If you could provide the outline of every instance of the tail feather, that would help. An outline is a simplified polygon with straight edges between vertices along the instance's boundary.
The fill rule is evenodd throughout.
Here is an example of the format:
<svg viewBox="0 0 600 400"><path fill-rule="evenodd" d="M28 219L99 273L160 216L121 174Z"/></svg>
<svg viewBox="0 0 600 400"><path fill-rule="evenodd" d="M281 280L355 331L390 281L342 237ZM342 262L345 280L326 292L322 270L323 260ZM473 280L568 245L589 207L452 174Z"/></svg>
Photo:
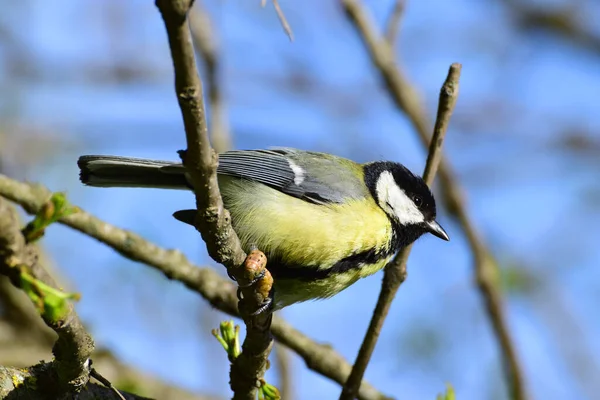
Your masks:
<svg viewBox="0 0 600 400"><path fill-rule="evenodd" d="M80 181L86 185L97 187L146 187L155 188L186 189L190 188L185 175L185 170L182 165L167 161L160 161L114 156L85 155L78 158L78 165L80 169Z"/></svg>

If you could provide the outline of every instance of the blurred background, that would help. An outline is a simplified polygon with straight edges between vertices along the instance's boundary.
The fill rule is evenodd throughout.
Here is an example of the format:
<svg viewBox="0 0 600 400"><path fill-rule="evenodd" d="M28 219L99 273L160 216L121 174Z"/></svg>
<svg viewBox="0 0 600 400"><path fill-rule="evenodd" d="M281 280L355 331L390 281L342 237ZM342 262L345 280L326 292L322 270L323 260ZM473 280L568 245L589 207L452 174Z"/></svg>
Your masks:
<svg viewBox="0 0 600 400"><path fill-rule="evenodd" d="M592 0L407 0L395 48L403 70L421 93L432 124L439 90L451 62L463 63L459 98L444 149L464 188L469 212L500 264L508 321L533 399L593 399L600 393L600 269L600 97L600 3ZM135 189L99 189L83 187L78 180L77 157L82 154L109 154L177 160L176 150L186 147L182 123L173 88L172 67L162 20L152 0L60 1L2 0L0 22L0 172L15 178L39 182L56 191L67 191L71 202L115 225L133 230L164 247L178 248L199 265L213 265L196 231L173 220L171 212L194 205L192 193ZM400 161L416 172L423 170L425 154L408 120L394 107L357 34L335 0L280 1L296 39L290 44L270 3L262 9L259 1L203 0L218 47L218 82L225 108L219 129L230 130L232 146L239 149L287 146L333 153L362 162L377 159ZM42 241L48 257L66 286L83 294L76 308L98 344L123 363L184 391L228 398L228 360L209 332L227 317L209 307L200 297L142 265L127 261L109 248L63 226L53 224ZM365 377L384 393L405 399L432 399L451 381L460 400L507 398L497 346L474 281L471 254L458 228L442 209L440 221L453 239L449 244L426 236L415 245L409 263L409 276L399 292ZM355 358L376 301L382 274L364 280L329 301L296 305L281 312L286 319L317 341L330 343L351 362ZM290 355L288 367L295 399L338 398L339 386L309 371L298 357ZM0 364L21 363L29 365L49 356L47 348L38 354L31 343L13 362L6 359L14 339L0 329ZM0 316L16 333L22 320L11 307L11 294L6 284L0 285ZM395 0L363 0L382 29ZM278 365L268 371L268 381L278 385ZM38 336L30 342L48 347ZM139 387L141 394L160 396ZM34 333L27 327L20 339Z"/></svg>

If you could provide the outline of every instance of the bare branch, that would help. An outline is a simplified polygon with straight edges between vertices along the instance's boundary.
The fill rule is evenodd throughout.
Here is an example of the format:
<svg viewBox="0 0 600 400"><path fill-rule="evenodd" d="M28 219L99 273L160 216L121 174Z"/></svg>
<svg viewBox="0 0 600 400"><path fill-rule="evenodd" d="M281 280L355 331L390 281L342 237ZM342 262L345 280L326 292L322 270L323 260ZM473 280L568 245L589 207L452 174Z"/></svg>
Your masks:
<svg viewBox="0 0 600 400"><path fill-rule="evenodd" d="M425 135L422 139L427 146L429 139L430 129L425 112L418 94L410 84L397 64L392 47L374 29L375 23L372 17L364 8L358 0L341 0L345 13L363 41L373 63L379 72L387 87L389 92L397 106L407 114L419 133Z"/></svg>
<svg viewBox="0 0 600 400"><path fill-rule="evenodd" d="M275 349L276 361L279 377L279 383L278 387L282 399L288 400L292 400L295 398L294 394L295 392L293 382L293 369L291 363L291 358L288 349L278 344Z"/></svg>
<svg viewBox="0 0 600 400"><path fill-rule="evenodd" d="M156 0L156 4L161 14L166 27L175 75L175 89L183 118L188 149L182 155L182 159L190 178L196 197L197 214L195 220L196 229L201 233L211 257L226 267L231 275L238 281L244 295L244 302L249 305L248 309L258 310L262 305L253 301L258 298L254 292L257 286L248 281L242 267L238 268L246 257L239 240L231 225L231 218L222 201L217 179L218 156L209 144L201 79L198 76L191 36L187 17L193 0ZM270 328L272 317L271 310L254 315L249 313L243 315L247 328L242 354L232 363L230 384L234 394L234 399L255 399L257 391L256 381L264 376L272 343Z"/></svg>
<svg viewBox="0 0 600 400"><path fill-rule="evenodd" d="M378 338L385 319L397 291L406 278L406 265L412 245L402 250L385 269L381 291L370 324L348 380L339 399L346 399L350 400L355 398ZM438 113L433 136L431 142L423 178L430 187L440 162L442 146L449 120L454 108L458 94L459 81L461 68L461 64L452 64L440 93Z"/></svg>
<svg viewBox="0 0 600 400"><path fill-rule="evenodd" d="M122 393L117 389L113 386L113 384L99 373L93 368L92 368L90 372L90 376L97 380L103 385L113 391L118 398L122 400L126 400Z"/></svg>
<svg viewBox="0 0 600 400"><path fill-rule="evenodd" d="M238 316L235 285L229 280L225 279L209 267L203 268L192 263L179 251L164 249L144 239L135 233L121 229L105 222L80 209L77 213L63 218L58 221L107 245L128 259L145 264L161 272L167 278L180 282L193 291L198 293L217 309L234 316ZM309 368L340 384L344 383L350 373L351 365L329 345L320 345L292 327L281 318L274 317L271 329L273 335L277 341L294 351L303 358ZM0 174L0 195L20 205L30 214L36 214L52 193L41 185L16 181ZM390 399L363 380L359 394L360 400L379 400Z"/></svg>
<svg viewBox="0 0 600 400"><path fill-rule="evenodd" d="M288 22L283 11L280 6L278 0L272 0L273 5L277 15L284 30L291 42L292 41L294 40L294 36L291 27ZM267 1L267 0L261 0L261 7L265 8Z"/></svg>
<svg viewBox="0 0 600 400"><path fill-rule="evenodd" d="M288 36L291 42L292 41L294 40L293 31L292 33L291 27L288 22L283 11L280 6L278 0L272 0L275 9L278 17L284 30Z"/></svg>
<svg viewBox="0 0 600 400"><path fill-rule="evenodd" d="M493 279L495 267L493 258L474 226L467 212L462 196L462 189L459 183L446 160L442 157L439 169L440 180L442 187L442 198L447 211L455 217L467 238L474 260L474 274L495 334L498 341L511 397L516 400L525 400L527 397L523 381L523 376L504 316L500 292ZM358 0L341 0L346 14L362 39L374 65L379 72L386 85L387 90L399 110L405 113L416 130L423 145L428 147L430 129L423 106L415 89L399 69L392 49L386 41L380 40L370 16Z"/></svg>
<svg viewBox="0 0 600 400"><path fill-rule="evenodd" d="M198 213L195 224L207 245L208 251L211 257L231 270L235 270L244 260L246 256L234 231L231 226L229 213L223 205L217 180L218 157L210 145L208 138L208 130L205 115L202 84L198 76L187 17L192 2L188 0L157 0L156 4L160 11L166 27L175 73L175 89L183 118L188 148L183 158L183 162L189 174L195 191ZM250 283L241 281L241 284Z"/></svg>
<svg viewBox="0 0 600 400"><path fill-rule="evenodd" d="M79 391L89 380L89 373L90 355L94 348L94 341L86 331L70 303L68 304L60 315L49 315L42 313L43 321L58 334L58 340L54 343L53 352L55 358L48 372L56 375L57 387L46 388L49 393L53 392L58 396L66 393ZM58 290L54 280L38 262L39 255L35 246L27 243L21 231L17 212L4 198L0 197L0 262L0 273L7 276L16 287L23 287L23 276L25 272L36 280L48 286Z"/></svg>
<svg viewBox="0 0 600 400"><path fill-rule="evenodd" d="M404 12L406 0L396 0L394 4L393 8L388 18L387 25L385 31L385 37L392 48L397 41L400 24L401 19Z"/></svg>
<svg viewBox="0 0 600 400"><path fill-rule="evenodd" d="M447 78L441 88L439 97L437 114L432 138L429 145L428 156L425 169L422 177L428 186L432 186L437 171L440 165L442 158L442 150L443 143L453 111L455 107L459 92L459 82L462 65L458 63L454 63L450 66Z"/></svg>
<svg viewBox="0 0 600 400"><path fill-rule="evenodd" d="M13 368L0 366L0 399L10 399L14 398L27 399L58 398L64 397L54 397L52 394L45 391L46 385L46 369L49 368L49 364L40 364L36 366L28 368ZM112 390L101 385L90 383L86 385L86 389L77 394L77 400L111 400L115 399L115 395ZM144 397L122 392L123 398L127 400L151 400ZM35 384L29 384L29 382L35 382Z"/></svg>
<svg viewBox="0 0 600 400"><path fill-rule="evenodd" d="M213 147L218 154L231 148L231 137L226 113L226 109L219 79L220 61L218 47L212 31L211 21L207 13L198 0L194 6L189 16L190 20L190 25L194 46L204 63L206 74L206 83L208 90L209 107L211 127L210 132L210 137Z"/></svg>
<svg viewBox="0 0 600 400"><path fill-rule="evenodd" d="M584 13L578 2L566 2L564 7L557 9L549 7L538 7L526 4L527 2L512 0L504 0L503 2L509 9L518 25L522 30L527 31L544 30L563 39L580 48L600 56L600 36L591 29L585 27L584 21Z"/></svg>

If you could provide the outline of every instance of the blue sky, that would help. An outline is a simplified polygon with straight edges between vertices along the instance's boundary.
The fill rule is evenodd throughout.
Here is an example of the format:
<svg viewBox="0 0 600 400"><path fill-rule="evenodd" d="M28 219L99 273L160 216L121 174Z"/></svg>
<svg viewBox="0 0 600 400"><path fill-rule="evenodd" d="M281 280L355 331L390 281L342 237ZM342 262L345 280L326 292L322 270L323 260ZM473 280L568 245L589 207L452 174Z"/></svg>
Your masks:
<svg viewBox="0 0 600 400"><path fill-rule="evenodd" d="M561 144L576 131L597 145L600 131L597 95L600 91L599 57L542 32L525 35L516 28L507 10L497 1L408 1L397 47L403 70L421 91L432 122L439 89L451 62L463 63L459 103L445 143L447 155L464 186L469 212L503 268L518 267L533 278L534 290L509 293L506 309L529 389L536 399L586 399L600 387L589 377L598 372L600 325L595 315L600 302L598 279L598 152L591 148L574 153ZM30 151L40 137L56 147L36 164L13 174L68 193L73 203L118 226L131 229L165 247L179 248L200 265L213 265L197 233L171 218L172 212L193 205L191 193L81 187L75 161L80 154L112 154L174 160L185 139L172 84L172 73L164 28L152 1L63 1L61 7L33 0L7 6L2 22L9 27L27 63L15 72L10 65L16 54L0 51L0 88L6 95L0 102L0 119L21 129L9 139ZM330 152L359 161L391 159L421 172L425 154L405 117L396 110L379 81L358 38L334 1L280 1L297 38L290 44L270 6L261 9L258 2L204 1L213 21L222 56L221 80L236 149L287 146ZM366 378L385 393L408 399L432 399L451 381L460 400L505 398L497 347L477 292L474 288L470 253L458 226L442 211L441 222L453 239L449 244L427 236L417 242L409 262L409 277L394 303ZM84 297L76 307L100 345L109 347L125 361L189 389L223 395L229 394L226 356L209 334L224 316L208 307L199 297L141 265L125 260L112 250L62 226L52 226L44 242L63 274ZM291 323L318 341L330 343L349 360L354 360L375 303L381 276L363 280L329 301L300 304L281 312ZM298 399L336 398L338 386L311 372L295 357L293 361ZM384 22L392 2L365 0L379 24ZM584 21L600 19L600 8L584 1ZM134 72L128 80L111 79L111 71L125 67ZM1 155L16 167L23 155L13 152ZM585 365L589 378L572 367ZM29 22L26 30L17 29L23 19ZM544 8L559 2L539 2Z"/></svg>

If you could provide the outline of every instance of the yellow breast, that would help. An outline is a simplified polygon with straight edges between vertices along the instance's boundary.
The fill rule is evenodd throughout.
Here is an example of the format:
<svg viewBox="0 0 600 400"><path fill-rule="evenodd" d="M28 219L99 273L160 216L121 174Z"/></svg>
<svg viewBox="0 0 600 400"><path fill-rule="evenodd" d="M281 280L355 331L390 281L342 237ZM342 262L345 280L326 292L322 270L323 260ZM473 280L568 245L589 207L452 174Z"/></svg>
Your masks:
<svg viewBox="0 0 600 400"><path fill-rule="evenodd" d="M392 228L389 219L372 198L350 201L343 204L330 204L322 205L312 204L257 183L226 178L220 178L220 185L225 205L231 213L233 226L246 250L255 245L266 254L268 258L280 260L284 265L323 270L327 269L343 258L372 249L382 249L389 245L392 234ZM278 304L287 296L291 302L332 296L358 280L379 270L387 263L386 259L341 273L320 280L293 282L276 278L276 297Z"/></svg>

